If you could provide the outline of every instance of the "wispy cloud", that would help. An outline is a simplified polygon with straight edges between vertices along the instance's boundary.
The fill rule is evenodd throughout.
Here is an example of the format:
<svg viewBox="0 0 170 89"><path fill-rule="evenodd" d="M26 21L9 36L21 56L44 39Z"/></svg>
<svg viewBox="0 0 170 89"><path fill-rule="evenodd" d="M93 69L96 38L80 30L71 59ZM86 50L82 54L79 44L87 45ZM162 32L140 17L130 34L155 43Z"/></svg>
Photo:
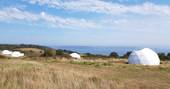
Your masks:
<svg viewBox="0 0 170 89"><path fill-rule="evenodd" d="M170 18L165 16L165 17L157 16L153 17L137 18L132 19L128 18L121 18L114 20L116 19L112 18L106 19L108 18L103 19L99 19L96 21L92 21L84 19L77 19L69 17L69 18L60 17L60 16L51 15L47 13L42 11L42 12L38 14L30 12L16 8L12 7L8 8L0 9L0 20L3 21L27 21L31 23L35 22L36 23L42 22L49 25L50 26L65 28L70 29L104 29L120 31L133 32L133 31L138 32L153 32L157 31L161 32L162 30L166 30L166 32L169 28L170 22Z"/></svg>
<svg viewBox="0 0 170 89"><path fill-rule="evenodd" d="M101 13L116 15L124 14L129 13L133 13L145 15L170 15L170 6L166 5L157 5L150 2L146 2L142 4L134 5L126 5L115 3L108 2L99 0L72 0L67 1L53 0L25 0L23 1L27 1L32 4L46 5L53 8L62 9L78 11L92 12Z"/></svg>
<svg viewBox="0 0 170 89"><path fill-rule="evenodd" d="M9 7L11 8L5 8L0 10L0 19L3 20L7 20L5 21L12 20L18 20L33 21L37 21L39 18L37 15L30 13L26 11L22 11L16 8L15 8Z"/></svg>
<svg viewBox="0 0 170 89"><path fill-rule="evenodd" d="M88 21L84 19L81 19L77 20L79 19L68 18L64 18L57 16L50 15L45 13L46 12L41 12L41 15L42 19L50 23L52 23L56 25L58 25L62 27L73 26L71 27L75 27L90 28L95 28L97 24L91 21Z"/></svg>
<svg viewBox="0 0 170 89"><path fill-rule="evenodd" d="M102 21L101 20L102 25L108 28L109 29L111 29L116 31L125 32L125 33L128 32L127 34L132 33L141 33L152 34L156 35L154 34L159 34L159 35L163 33L164 34L166 33L164 32L168 33L170 32L169 28L170 29L169 25L170 27L170 17L156 17L158 16L154 17L153 15L153 17L137 18L139 19L133 18L122 18L121 20L121 18L117 20L107 19L106 19Z"/></svg>
<svg viewBox="0 0 170 89"><path fill-rule="evenodd" d="M0 10L0 20L7 21L15 20L18 21L32 21L30 22L42 21L48 24L50 24L57 27L61 27L76 28L76 27L83 28L95 28L97 24L93 23L95 22L84 20L86 19L81 19L65 18L61 17L47 14L48 13L42 12L39 14L32 13L27 11L21 10L17 8L13 8L9 7L11 8L5 8Z"/></svg>

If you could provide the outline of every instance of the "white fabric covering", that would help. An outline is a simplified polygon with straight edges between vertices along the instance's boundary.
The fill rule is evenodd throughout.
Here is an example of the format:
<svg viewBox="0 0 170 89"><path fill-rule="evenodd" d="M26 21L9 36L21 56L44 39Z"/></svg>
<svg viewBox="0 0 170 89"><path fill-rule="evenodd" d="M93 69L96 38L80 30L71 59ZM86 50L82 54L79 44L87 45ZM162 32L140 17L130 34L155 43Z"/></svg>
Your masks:
<svg viewBox="0 0 170 89"><path fill-rule="evenodd" d="M72 58L81 59L81 56L79 54L75 53L71 53L70 55Z"/></svg>
<svg viewBox="0 0 170 89"><path fill-rule="evenodd" d="M20 53L19 51L14 51L13 53L12 51L11 57L23 57L24 55L24 53Z"/></svg>
<svg viewBox="0 0 170 89"><path fill-rule="evenodd" d="M3 55L11 57L23 57L24 55L25 54L18 51L13 51L15 52L7 50L3 50L2 52L2 56Z"/></svg>
<svg viewBox="0 0 170 89"><path fill-rule="evenodd" d="M4 55L11 55L12 53L12 51L7 50L3 50L2 53Z"/></svg>
<svg viewBox="0 0 170 89"><path fill-rule="evenodd" d="M157 54L157 53L152 50L148 48L144 48L144 49L137 51L133 51L130 55L128 59L128 63L131 64L135 64L150 65L159 65L160 64L160 60Z"/></svg>

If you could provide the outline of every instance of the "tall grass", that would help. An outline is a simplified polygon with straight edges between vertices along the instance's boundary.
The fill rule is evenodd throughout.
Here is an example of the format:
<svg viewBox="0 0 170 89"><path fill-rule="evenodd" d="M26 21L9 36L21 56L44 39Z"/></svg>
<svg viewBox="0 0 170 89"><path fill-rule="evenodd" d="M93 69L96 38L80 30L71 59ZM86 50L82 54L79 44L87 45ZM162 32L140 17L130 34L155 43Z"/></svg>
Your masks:
<svg viewBox="0 0 170 89"><path fill-rule="evenodd" d="M1 64L0 69L0 88L3 89L109 89L114 88L113 85L114 84L113 81L111 81L103 80L94 75L83 73L72 70L59 69L51 66L42 65L31 63L22 63L20 64Z"/></svg>
<svg viewBox="0 0 170 89"><path fill-rule="evenodd" d="M83 65L78 65L66 63L46 63L30 61L16 60L8 60L2 61L1 59L0 64L0 89L167 89L169 88L168 83L169 85L170 81L166 80L159 81L162 79L166 79L163 77L169 78L170 80L169 73L168 71L164 72L166 76L161 76L163 75L157 72L158 67L155 71L153 68L153 74L152 72L148 70L144 71L144 72L148 71L148 76L147 74L147 73L137 75L137 73L142 73L140 67L135 70L140 70L135 72L134 73L134 77L131 75L127 75L133 73L126 70L131 70L132 66L124 66L120 65L108 67L97 68L90 65L82 66ZM152 80L151 76L155 74L156 75L160 77L161 78L156 78ZM144 78L140 77L144 75Z"/></svg>

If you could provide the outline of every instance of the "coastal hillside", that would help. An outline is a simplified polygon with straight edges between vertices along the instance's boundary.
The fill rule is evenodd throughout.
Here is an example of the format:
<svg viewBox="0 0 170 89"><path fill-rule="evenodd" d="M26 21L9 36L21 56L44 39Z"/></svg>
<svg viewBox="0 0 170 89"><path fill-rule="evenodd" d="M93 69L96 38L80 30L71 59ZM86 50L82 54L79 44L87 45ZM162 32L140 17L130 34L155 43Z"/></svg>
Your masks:
<svg viewBox="0 0 170 89"><path fill-rule="evenodd" d="M1 50L6 50L19 51L25 53L26 56L29 57L47 57L62 56L68 56L69 54L75 52L73 51L60 49L56 49L45 46L38 45L26 44L17 44L19 45L15 44L0 44L0 50L3 51Z"/></svg>
<svg viewBox="0 0 170 89"><path fill-rule="evenodd" d="M52 48L45 46L36 45L28 44L17 44L19 45L15 44L0 44L0 50L8 50L6 49L11 50L13 50L21 48L35 48L44 50L47 49L52 49Z"/></svg>

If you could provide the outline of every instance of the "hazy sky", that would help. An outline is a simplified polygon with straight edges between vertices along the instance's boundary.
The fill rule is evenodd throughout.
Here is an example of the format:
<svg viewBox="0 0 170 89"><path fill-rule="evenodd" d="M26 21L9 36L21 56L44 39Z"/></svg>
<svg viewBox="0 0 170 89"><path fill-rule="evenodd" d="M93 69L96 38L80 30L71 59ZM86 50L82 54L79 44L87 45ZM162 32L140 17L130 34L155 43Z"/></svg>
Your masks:
<svg viewBox="0 0 170 89"><path fill-rule="evenodd" d="M100 46L170 46L170 0L0 0L0 43L5 43L18 44L22 43L29 44L54 45L77 45Z"/></svg>

